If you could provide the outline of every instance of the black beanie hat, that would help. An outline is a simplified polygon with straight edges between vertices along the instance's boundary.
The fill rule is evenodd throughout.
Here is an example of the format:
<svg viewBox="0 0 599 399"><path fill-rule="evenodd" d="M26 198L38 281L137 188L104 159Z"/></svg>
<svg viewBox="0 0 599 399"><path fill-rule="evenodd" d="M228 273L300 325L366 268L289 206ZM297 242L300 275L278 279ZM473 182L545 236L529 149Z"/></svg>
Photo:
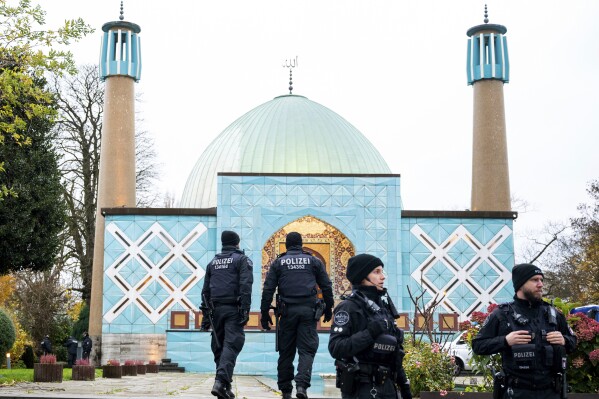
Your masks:
<svg viewBox="0 0 599 399"><path fill-rule="evenodd" d="M302 246L303 241L302 240L302 236L297 232L291 232L287 234L286 239L286 248L288 248L296 246Z"/></svg>
<svg viewBox="0 0 599 399"><path fill-rule="evenodd" d="M512 270L512 279L515 292L531 278L536 275L544 276L542 271L539 267L532 264L528 264L516 264Z"/></svg>
<svg viewBox="0 0 599 399"><path fill-rule="evenodd" d="M378 258L372 255L368 254L359 254L349 259L346 272L346 277L353 285L357 285L361 283L363 279L365 279L372 270L379 266L384 266L383 262Z"/></svg>
<svg viewBox="0 0 599 399"><path fill-rule="evenodd" d="M238 234L232 231L230 231L226 230L222 232L221 237L221 241L223 246L235 246L240 243L240 238Z"/></svg>

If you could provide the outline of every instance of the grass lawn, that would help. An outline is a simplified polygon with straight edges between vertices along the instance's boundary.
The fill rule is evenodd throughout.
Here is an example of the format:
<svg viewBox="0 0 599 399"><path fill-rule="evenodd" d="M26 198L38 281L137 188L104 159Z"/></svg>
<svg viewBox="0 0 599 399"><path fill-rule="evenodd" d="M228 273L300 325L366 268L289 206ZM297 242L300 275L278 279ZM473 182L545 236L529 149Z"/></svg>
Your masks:
<svg viewBox="0 0 599 399"><path fill-rule="evenodd" d="M18 382L33 382L33 369L0 369L0 385L11 385ZM72 370L69 368L63 368L63 381L72 379ZM101 378L102 374L102 369L96 368L95 372L96 378Z"/></svg>

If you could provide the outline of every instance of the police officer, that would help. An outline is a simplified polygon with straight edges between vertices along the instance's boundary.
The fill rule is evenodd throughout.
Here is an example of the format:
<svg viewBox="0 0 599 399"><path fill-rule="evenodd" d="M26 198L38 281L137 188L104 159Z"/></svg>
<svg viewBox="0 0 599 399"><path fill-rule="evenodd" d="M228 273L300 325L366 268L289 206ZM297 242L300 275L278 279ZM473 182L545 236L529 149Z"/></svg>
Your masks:
<svg viewBox="0 0 599 399"><path fill-rule="evenodd" d="M494 398L559 399L565 387L564 379L566 364L566 353L570 353L576 346L576 339L568 325L564 316L552 306L542 300L543 273L539 267L531 264L518 264L512 269L512 279L515 293L513 302L502 304L490 314L472 343L474 353L481 355L489 355L501 352L502 358L503 374L497 372Z"/></svg>
<svg viewBox="0 0 599 399"><path fill-rule="evenodd" d="M75 337L71 336L70 335L64 345L67 349L68 359L68 367L72 367L75 363L77 358L77 353L78 341L73 338Z"/></svg>
<svg viewBox="0 0 599 399"><path fill-rule="evenodd" d="M45 335L41 343L41 347L44 355L52 354L52 345L50 340L49 335Z"/></svg>
<svg viewBox="0 0 599 399"><path fill-rule="evenodd" d="M83 332L82 351L82 358L85 359L89 359L92 347L92 341L87 332Z"/></svg>
<svg viewBox="0 0 599 399"><path fill-rule="evenodd" d="M308 399L307 390L310 386L313 361L319 344L316 323L320 316L320 306L324 305L323 313L325 323L331 320L334 302L331 282L323 264L320 260L302 249L302 236L296 232L289 232L286 237L286 252L281 254L270 265L264 284L261 302L261 325L264 330L270 330L273 323L269 313L274 293L278 286L279 302L277 306L277 313L280 317L279 329L277 338L279 355L278 364L278 386L283 395L283 399L291 399L292 379L296 384L296 396L300 399ZM294 358L297 350L299 356L297 373L294 379ZM322 291L324 304L317 297L317 285Z"/></svg>
<svg viewBox="0 0 599 399"><path fill-rule="evenodd" d="M253 280L253 263L239 248L240 237L234 231L223 231L221 236L222 252L216 255L207 267L202 292L202 301L201 308L203 316L201 330L206 331L210 328L210 316L213 322L211 347L216 365L216 375L211 394L221 399L231 399L235 397L231 389L232 377L237 357L242 349L245 341L244 326L248 323L251 300L251 292Z"/></svg>
<svg viewBox="0 0 599 399"><path fill-rule="evenodd" d="M410 387L403 365L403 331L397 327L394 320L398 314L384 286L385 276L382 261L377 257L367 254L359 254L349 259L345 275L352 285L352 294L335 307L328 348L332 357L336 359L337 377L337 385L341 390L343 399L398 399L397 387L403 399L412 399Z"/></svg>

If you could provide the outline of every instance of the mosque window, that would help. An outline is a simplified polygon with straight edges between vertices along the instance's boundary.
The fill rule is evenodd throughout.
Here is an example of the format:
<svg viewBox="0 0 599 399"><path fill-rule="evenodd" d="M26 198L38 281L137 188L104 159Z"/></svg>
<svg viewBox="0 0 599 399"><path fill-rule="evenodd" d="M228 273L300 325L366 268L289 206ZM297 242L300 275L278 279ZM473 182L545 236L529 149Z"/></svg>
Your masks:
<svg viewBox="0 0 599 399"><path fill-rule="evenodd" d="M122 32L121 30L113 32L113 49L112 53L115 61L126 61L128 52L128 36L127 32Z"/></svg>

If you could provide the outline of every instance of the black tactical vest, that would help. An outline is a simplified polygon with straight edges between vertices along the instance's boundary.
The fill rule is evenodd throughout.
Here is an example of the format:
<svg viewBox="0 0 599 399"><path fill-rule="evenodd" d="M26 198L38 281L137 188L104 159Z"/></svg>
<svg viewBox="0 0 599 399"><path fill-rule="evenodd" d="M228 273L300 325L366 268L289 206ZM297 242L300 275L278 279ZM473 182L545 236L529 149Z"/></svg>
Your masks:
<svg viewBox="0 0 599 399"><path fill-rule="evenodd" d="M558 327L556 320L550 320L551 306L546 304L540 304L536 317L525 316L522 310L513 302L500 305L500 308L508 324L508 328L512 331L527 330L532 337L530 343L521 345L514 345L508 350L504 351L502 355L504 368L508 374L513 373L519 374L526 373L532 373L536 375L551 375L560 366L561 358L561 352L555 346L548 343L546 336L549 332L556 331Z"/></svg>
<svg viewBox="0 0 599 399"><path fill-rule="evenodd" d="M245 256L242 251L237 251L217 254L208 267L211 271L210 282L210 297L213 302L232 303L237 301L239 294L239 275L240 261Z"/></svg>
<svg viewBox="0 0 599 399"><path fill-rule="evenodd" d="M292 253L286 252L276 260L279 264L279 272L280 272L278 284L279 293L283 300L297 298L306 298L313 297L317 294L316 285L316 280L314 268L318 259L306 252Z"/></svg>
<svg viewBox="0 0 599 399"><path fill-rule="evenodd" d="M349 299L358 305L362 310L367 319L368 324L376 320L386 320L388 326L388 330L382 334L378 336L372 346L356 355L357 359L363 363L391 366L395 366L396 352L398 342L395 334L396 330L395 321L391 313L383 303L379 311L374 312L368 310L362 300L352 295Z"/></svg>

